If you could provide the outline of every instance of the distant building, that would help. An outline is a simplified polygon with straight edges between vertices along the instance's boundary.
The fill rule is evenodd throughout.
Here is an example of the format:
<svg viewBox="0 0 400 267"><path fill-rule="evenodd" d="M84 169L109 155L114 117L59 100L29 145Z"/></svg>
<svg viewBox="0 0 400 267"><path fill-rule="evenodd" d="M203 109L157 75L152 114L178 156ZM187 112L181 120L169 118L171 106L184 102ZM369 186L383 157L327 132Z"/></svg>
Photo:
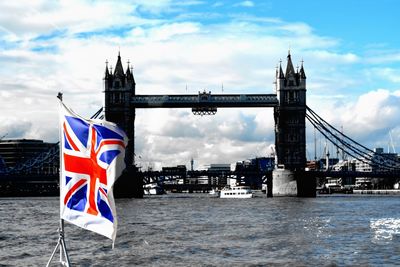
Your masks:
<svg viewBox="0 0 400 267"><path fill-rule="evenodd" d="M222 186L227 184L227 175L229 175L231 171L231 169L230 164L211 164L209 168L208 169L209 180L209 184Z"/></svg>
<svg viewBox="0 0 400 267"><path fill-rule="evenodd" d="M237 162L236 164L235 171L237 174L237 182L240 184L244 184L252 187L253 188L261 188L263 181L263 177L269 172L273 170L275 163L274 157L258 157L247 161Z"/></svg>
<svg viewBox="0 0 400 267"><path fill-rule="evenodd" d="M375 148L374 151L369 154L369 159L365 158L361 160L357 160L356 163L356 171L365 172L384 171L389 169L382 167L385 166L389 166L393 165L394 167L394 162L398 161L398 157L397 153L385 153L383 148Z"/></svg>
<svg viewBox="0 0 400 267"><path fill-rule="evenodd" d="M162 167L162 172L166 173L167 174L171 174L175 175L177 174L182 175L186 175L186 172L187 170L185 165L178 165L174 167Z"/></svg>
<svg viewBox="0 0 400 267"><path fill-rule="evenodd" d="M209 173L213 173L220 174L229 173L231 170L230 164L211 164L209 168L208 167L208 171Z"/></svg>
<svg viewBox="0 0 400 267"><path fill-rule="evenodd" d="M397 153L385 153L383 148L375 148L373 152L369 153L369 156L364 158L361 160L355 160L355 167L356 171L363 172L380 172L389 171L393 168L399 168L398 159ZM393 180L386 178L375 178L357 177L355 183L357 188L368 189L373 188L378 189L392 189L394 184Z"/></svg>
<svg viewBox="0 0 400 267"><path fill-rule="evenodd" d="M47 151L56 144L54 143L47 143L42 140L26 139L11 139L9 140L0 140L0 156L2 164L0 164L1 166L3 163L5 168L13 168L16 164L25 162L26 161L37 156L41 153Z"/></svg>
<svg viewBox="0 0 400 267"><path fill-rule="evenodd" d="M318 167L321 169L329 169L333 168L333 166L339 163L339 158L328 158L328 160L327 162L327 158L321 158L318 163Z"/></svg>
<svg viewBox="0 0 400 267"><path fill-rule="evenodd" d="M235 170L238 171L252 171L261 172L272 171L274 168L275 161L274 157L256 157L258 158L251 159L247 161L245 161L237 162L236 165Z"/></svg>

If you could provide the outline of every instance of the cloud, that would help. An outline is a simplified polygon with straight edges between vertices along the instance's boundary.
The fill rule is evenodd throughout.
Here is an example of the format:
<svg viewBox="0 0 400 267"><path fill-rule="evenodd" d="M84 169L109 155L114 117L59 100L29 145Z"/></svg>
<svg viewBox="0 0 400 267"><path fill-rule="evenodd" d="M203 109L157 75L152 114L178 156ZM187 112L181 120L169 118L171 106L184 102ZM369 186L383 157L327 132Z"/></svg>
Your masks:
<svg viewBox="0 0 400 267"><path fill-rule="evenodd" d="M373 75L377 76L394 83L400 83L400 80L399 69L389 68L374 68L369 71L368 72L369 75Z"/></svg>
<svg viewBox="0 0 400 267"><path fill-rule="evenodd" d="M384 49L386 50L379 49L381 50L375 50L367 54L367 55L366 59L368 63L376 64L380 64L384 63L386 64L396 62L400 62L400 54L398 51L388 50Z"/></svg>
<svg viewBox="0 0 400 267"><path fill-rule="evenodd" d="M0 124L0 137L3 137L9 139L15 139L28 138L30 131L32 127L32 122L25 120L21 120L21 121L14 119L7 119L9 120L2 121Z"/></svg>
<svg viewBox="0 0 400 267"><path fill-rule="evenodd" d="M220 7L224 5L224 3L220 1L217 1L211 6L215 8L217 7Z"/></svg>
<svg viewBox="0 0 400 267"><path fill-rule="evenodd" d="M308 53L307 52L307 56L312 57L317 60L321 62L326 62L329 64L352 64L356 63L360 60L358 56L356 54L352 53L341 54L337 53L333 53L329 51L323 50L316 50Z"/></svg>
<svg viewBox="0 0 400 267"><path fill-rule="evenodd" d="M350 122L356 125L355 129L358 129L359 133L371 133L371 131L378 129L387 128L400 121L397 117L400 110L400 98L386 90L380 89L378 90L369 92L360 96L355 104L348 108L346 112L342 115L342 119L349 124Z"/></svg>
<svg viewBox="0 0 400 267"><path fill-rule="evenodd" d="M241 1L243 2L238 2L240 3L235 4L235 6L248 7L254 7L255 5L253 1Z"/></svg>
<svg viewBox="0 0 400 267"><path fill-rule="evenodd" d="M245 12L239 7L225 15L225 3L216 1L210 13L203 1L182 2L165 0L151 1L66 1L54 2L37 0L20 2L4 1L0 4L2 12L0 16L0 60L3 64L0 74L0 103L2 110L0 117L0 133L9 132L16 138L25 137L54 141L58 139L56 94L62 90L66 104L82 116L89 117L103 105L103 79L106 59L113 68L120 49L125 69L129 58L135 74L137 94L195 94L204 90L222 94L222 83L225 93L273 93L275 69L281 58L285 58L290 47L294 64L300 64L303 58L307 76L308 104L319 113L372 145L384 136L387 129L392 128L394 135L400 132L392 125L399 125L396 118L398 93L394 87L372 87L383 79L399 85L395 65L383 68L376 64L388 62L387 53L364 54L347 51L338 38L316 34L312 25L302 22L290 22L278 17L256 16ZM151 162L156 167L186 163L193 157L199 166L214 163L230 163L265 153L265 149L274 141L274 124L272 109L219 109L216 116L196 117L188 110L138 110L136 118L136 154L141 156L140 163L144 166ZM242 1L241 6L254 7L253 1ZM366 132L358 129L367 129L374 137L368 139ZM364 90L367 85L370 93Z"/></svg>
<svg viewBox="0 0 400 267"><path fill-rule="evenodd" d="M347 135L358 142L372 149L376 147L386 147L389 140L389 132L393 133L393 139L397 141L400 136L399 128L400 123L400 119L398 115L400 111L400 91L391 92L385 89L380 89L368 92L361 95L355 99L348 99L342 103L330 101L330 105L325 102L310 107L338 130L342 130ZM312 148L312 137L309 137L309 143L308 147Z"/></svg>
<svg viewBox="0 0 400 267"><path fill-rule="evenodd" d="M197 23L184 22L182 23L178 23L164 24L158 27L152 28L146 31L140 28L136 28L132 30L132 33L135 37L140 38L146 37L154 41L158 41L169 40L173 38L177 38L182 35L189 34L193 34L199 31L199 27L198 27Z"/></svg>

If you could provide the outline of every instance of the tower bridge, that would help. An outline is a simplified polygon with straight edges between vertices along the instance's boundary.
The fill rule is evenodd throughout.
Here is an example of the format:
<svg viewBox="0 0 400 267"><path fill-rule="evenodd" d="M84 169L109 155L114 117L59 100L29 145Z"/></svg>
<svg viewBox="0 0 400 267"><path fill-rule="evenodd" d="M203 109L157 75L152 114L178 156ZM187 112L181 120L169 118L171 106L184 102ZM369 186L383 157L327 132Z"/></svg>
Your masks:
<svg viewBox="0 0 400 267"><path fill-rule="evenodd" d="M125 73L123 69L120 54L113 73L106 64L104 81L105 85L105 106L98 111L92 118L102 118L104 113L105 119L118 124L127 133L129 140L126 150L125 160L127 167L125 171L115 184L114 190L117 197L141 197L143 193L143 181L158 181L166 175L161 172L140 172L134 163L134 145L136 109L161 108L192 108L192 112L196 115L211 115L216 113L219 108L274 108L276 165L285 167L274 170L272 174L272 179L267 179L270 195L293 195L311 197L316 196L316 177L361 177L388 178L394 181L399 181L400 175L400 163L398 159L377 154L344 134L325 121L306 105L306 75L302 64L300 69L294 70L290 52L287 57L286 71L284 72L280 63L276 70L275 83L275 94L214 94L204 91L197 94L171 95L136 95L136 85L132 68L129 64ZM306 161L306 119L328 140L352 158L369 165L376 170L367 172L343 170L305 171ZM42 167L49 163L59 161L58 145L29 159L20 162L14 167L0 168L0 189L11 188L13 181L25 181L34 175L37 179L48 176L48 168ZM56 188L58 182L56 173L51 173L52 177L50 188ZM228 175L238 175L233 172Z"/></svg>
<svg viewBox="0 0 400 267"><path fill-rule="evenodd" d="M305 131L306 97L306 78L303 65L295 72L289 51L285 73L280 63L276 70L275 94L213 94L205 91L192 95L136 95L136 84L133 74L133 68L128 64L126 72L123 70L120 53L113 73L106 64L104 82L105 80L105 119L114 122L124 129L128 136L129 140L126 153L126 163L129 167L127 172L119 179L115 186L116 191L125 196L129 196L129 192L122 192L129 187L129 182L134 180L133 176L137 173L134 161L134 142L136 109L159 108L192 108L192 112L197 115L215 114L218 108L240 108L244 107L265 108L274 108L276 150L277 156L277 164L285 166L284 172L279 171L274 181L273 194L282 195L315 196L315 182L295 175L295 171L304 170L306 163L306 135ZM131 186L137 188L142 188L138 181Z"/></svg>

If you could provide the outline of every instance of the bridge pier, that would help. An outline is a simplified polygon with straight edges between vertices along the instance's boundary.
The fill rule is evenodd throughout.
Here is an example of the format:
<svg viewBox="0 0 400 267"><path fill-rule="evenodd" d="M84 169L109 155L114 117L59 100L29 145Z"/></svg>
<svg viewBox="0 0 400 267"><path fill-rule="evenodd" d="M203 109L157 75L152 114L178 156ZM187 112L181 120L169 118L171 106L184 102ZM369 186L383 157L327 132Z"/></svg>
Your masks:
<svg viewBox="0 0 400 267"><path fill-rule="evenodd" d="M272 196L286 196L309 197L316 197L316 181L315 177L308 175L303 171L298 171L298 172L286 169L275 169L272 175L273 179L272 184Z"/></svg>
<svg viewBox="0 0 400 267"><path fill-rule="evenodd" d="M311 175L308 175L306 172L302 171L300 172L296 172L295 174L297 185L297 196L300 197L316 197L316 177Z"/></svg>
<svg viewBox="0 0 400 267"><path fill-rule="evenodd" d="M280 168L276 168L278 169L273 170L272 177L272 192L273 196L297 196L297 183L295 178L295 174L293 171L286 169Z"/></svg>
<svg viewBox="0 0 400 267"><path fill-rule="evenodd" d="M136 166L128 166L124 171L121 176L117 179L114 185L114 198L143 198L143 175Z"/></svg>
<svg viewBox="0 0 400 267"><path fill-rule="evenodd" d="M273 178L271 173L271 176L267 177L267 190L266 194L267 192L267 197L269 198L273 197L273 180L272 182Z"/></svg>

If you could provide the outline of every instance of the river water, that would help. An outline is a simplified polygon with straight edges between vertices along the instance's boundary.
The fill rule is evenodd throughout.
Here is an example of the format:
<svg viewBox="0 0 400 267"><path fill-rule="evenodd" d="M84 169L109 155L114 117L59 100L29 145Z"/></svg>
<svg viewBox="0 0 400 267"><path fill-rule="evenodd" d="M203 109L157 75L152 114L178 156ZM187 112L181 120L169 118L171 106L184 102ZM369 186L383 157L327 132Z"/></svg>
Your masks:
<svg viewBox="0 0 400 267"><path fill-rule="evenodd" d="M219 199L207 194L171 194L159 196L147 196L143 199L118 199L116 203L119 223L117 237L114 250L111 240L68 223L65 226L65 238L71 262L75 266L395 266L400 264L400 197L394 196L338 195L320 196L316 198L268 198L258 191L254 199ZM0 198L0 266L45 266L58 239L58 197L47 198ZM59 266L55 260L53 266Z"/></svg>

